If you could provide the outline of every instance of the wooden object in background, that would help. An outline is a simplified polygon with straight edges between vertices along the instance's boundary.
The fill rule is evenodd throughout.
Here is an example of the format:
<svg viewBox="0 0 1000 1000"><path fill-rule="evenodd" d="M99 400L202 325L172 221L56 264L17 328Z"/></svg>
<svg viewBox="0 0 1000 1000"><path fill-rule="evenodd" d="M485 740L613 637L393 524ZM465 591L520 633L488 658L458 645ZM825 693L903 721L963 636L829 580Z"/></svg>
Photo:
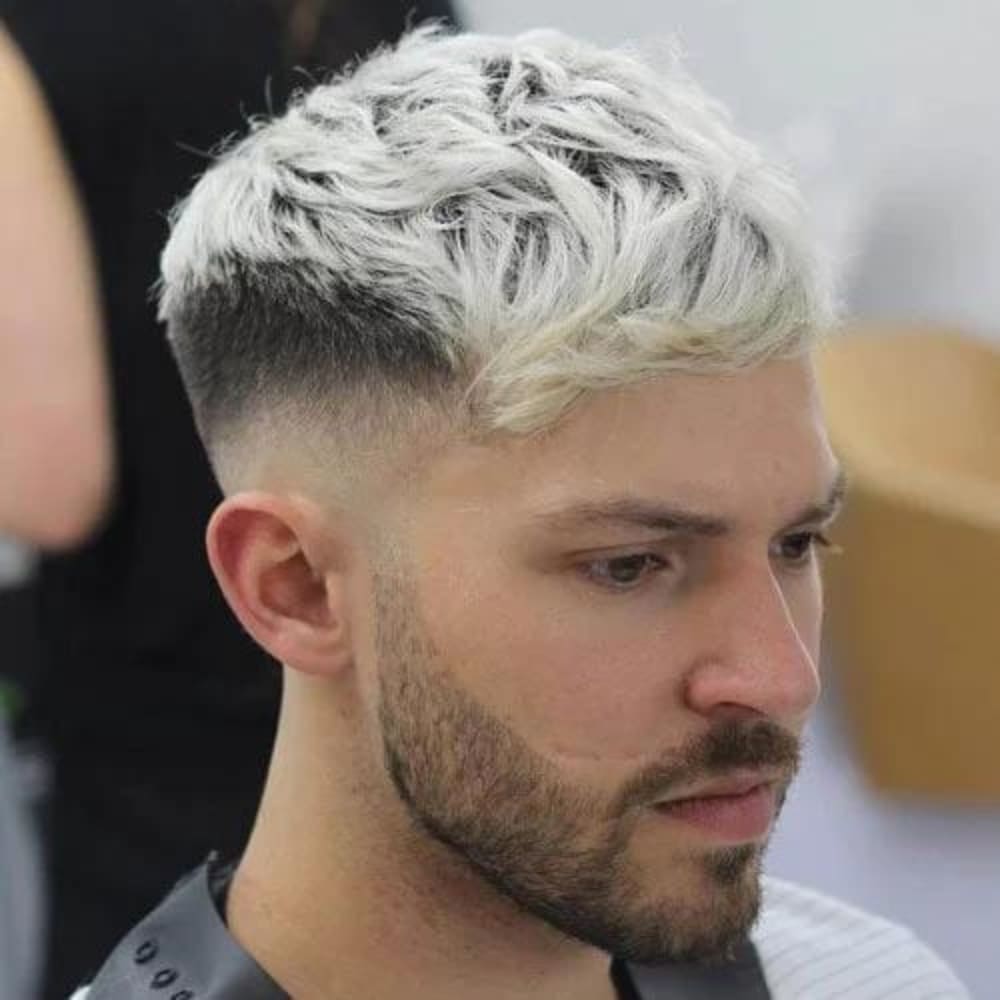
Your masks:
<svg viewBox="0 0 1000 1000"><path fill-rule="evenodd" d="M821 358L820 373L833 445L852 479L845 515L833 535L846 552L827 563L827 609L836 667L863 768L874 786L887 792L961 802L1000 803L1000 351L987 342L943 331L872 328L852 330L832 338Z"/></svg>

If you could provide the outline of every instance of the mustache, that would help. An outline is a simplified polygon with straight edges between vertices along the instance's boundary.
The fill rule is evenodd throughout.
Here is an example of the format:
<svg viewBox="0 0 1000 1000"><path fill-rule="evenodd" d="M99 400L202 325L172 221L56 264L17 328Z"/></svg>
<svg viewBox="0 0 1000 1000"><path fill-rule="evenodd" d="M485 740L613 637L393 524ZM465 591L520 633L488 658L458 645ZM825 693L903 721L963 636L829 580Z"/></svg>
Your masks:
<svg viewBox="0 0 1000 1000"><path fill-rule="evenodd" d="M729 721L718 725L667 758L649 764L626 783L612 805L612 817L619 818L632 810L668 796L678 789L708 777L722 776L735 770L758 769L779 770L790 783L801 763L801 739L768 719L752 723Z"/></svg>

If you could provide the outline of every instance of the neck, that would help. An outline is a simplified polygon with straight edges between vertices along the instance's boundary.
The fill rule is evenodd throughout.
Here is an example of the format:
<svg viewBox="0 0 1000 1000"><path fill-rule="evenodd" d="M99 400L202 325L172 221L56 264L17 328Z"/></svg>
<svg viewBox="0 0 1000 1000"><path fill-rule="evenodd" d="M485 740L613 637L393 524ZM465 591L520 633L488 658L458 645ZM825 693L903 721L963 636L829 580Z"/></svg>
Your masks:
<svg viewBox="0 0 1000 1000"><path fill-rule="evenodd" d="M309 721L323 690L291 722L286 701L271 771L254 832L232 883L226 917L233 936L295 1000L345 1000L363 995L370 1000L389 1000L413 994L414 983L420 983L419 995L444 1000L515 1000L543 997L553 1000L613 1000L608 955L570 939L524 912L485 883L466 863L413 825L382 775L376 774L356 747L340 745L330 726ZM338 774L330 774L329 761L338 761ZM321 742L309 742L309 729Z"/></svg>

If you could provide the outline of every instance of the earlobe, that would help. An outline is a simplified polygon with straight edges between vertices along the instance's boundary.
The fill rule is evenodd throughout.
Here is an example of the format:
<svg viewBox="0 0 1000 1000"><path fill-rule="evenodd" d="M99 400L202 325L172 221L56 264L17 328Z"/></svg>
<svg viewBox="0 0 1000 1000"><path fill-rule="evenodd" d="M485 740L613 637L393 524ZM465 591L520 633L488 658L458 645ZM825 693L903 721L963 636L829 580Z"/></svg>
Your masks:
<svg viewBox="0 0 1000 1000"><path fill-rule="evenodd" d="M351 661L346 582L341 568L324 565L308 538L316 534L318 513L288 498L260 492L247 492L230 496L216 509L207 527L206 542L210 564L226 599L241 624L260 645L284 665L312 675L332 675L341 672Z"/></svg>

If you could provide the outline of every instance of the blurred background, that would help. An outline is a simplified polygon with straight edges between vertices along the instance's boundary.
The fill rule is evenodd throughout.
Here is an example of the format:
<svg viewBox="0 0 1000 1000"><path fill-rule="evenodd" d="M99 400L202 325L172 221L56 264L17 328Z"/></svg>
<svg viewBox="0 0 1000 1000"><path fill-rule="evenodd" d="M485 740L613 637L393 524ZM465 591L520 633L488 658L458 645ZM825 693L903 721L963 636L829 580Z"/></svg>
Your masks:
<svg viewBox="0 0 1000 1000"><path fill-rule="evenodd" d="M852 477L853 492L838 538L846 553L829 564L829 628L823 703L810 732L810 753L769 854L770 872L804 882L909 925L948 958L976 997L996 996L995 953L1000 927L1000 191L1000 66L995 57L1000 7L990 0L849 0L822 5L783 0L614 0L465 0L457 7L426 5L422 12L453 16L466 28L504 33L550 25L606 45L631 41L656 56L675 38L694 77L730 108L739 130L788 163L800 180L838 281L847 330L833 340L821 367L835 445ZM107 292L108 274L117 274L123 220L102 221L103 192L79 146L92 123L73 120L72 88L93 77L88 107L104 99L119 115L123 95L106 68L54 55L66 42L67 14L52 0L0 0L0 11L40 83L38 98L54 121L52 144L67 156L68 179L42 178L80 199L84 235L53 233L66 244L88 239L99 263L77 266L74 286L83 339L102 327L111 388L95 376L87 413L101 427L103 399L113 399L112 469L102 487L113 498L72 530L41 527L19 532L0 519L0 707L0 909L0 1000L22 1000L53 946L39 874L54 869L67 899L119 891L82 884L109 840L157 885L156 864L197 863L203 844L178 830L184 773L162 776L163 803L147 803L142 796L143 777L188 736L176 728L220 709L215 693L192 685L188 704L164 683L173 662L197 648L210 659L233 638L208 639L220 610L202 573L191 594L203 518L215 496L187 428L166 442L178 462L168 482L151 482L134 452L150 432L162 447L162 421L185 418L176 400L148 415L115 373L167 363L165 354L135 359L120 328L153 323L141 292L155 258L134 279L141 301L124 306ZM320 45L331 5L287 3L269 21L246 26L259 45L240 63L240 88L219 88L215 117L190 125L179 100L166 112L146 99L129 104L160 124L138 144L180 143L191 152L165 185L131 185L129 227L141 226L153 248L165 230L162 214L203 161L202 153L252 109L280 106L298 65L331 66L399 31L407 4L375 16L338 5L335 52ZM135 766L127 770L91 753L87 771L134 796L126 809L95 795L59 809L84 779L61 760L91 746L115 717L101 699L50 694L73 686L86 657L113 655L153 680L152 692L126 709L142 721L126 740ZM85 630L53 645L52 632L87 609L63 611L76 585L104 591L111 616L137 613L123 595L138 586L149 599L180 601L174 619L137 625L130 649L89 646ZM260 747L238 783L247 790L232 829L218 834L237 846L268 746L274 689L266 678L238 710L228 706L222 727L235 741ZM167 515L193 547L166 585L150 571L162 553L127 554ZM175 39L233 24L234 0L175 1L172 17L188 20ZM112 195L123 191L122 141L115 119L102 125ZM185 468L197 483L180 514L162 506ZM80 857L59 858L60 829L89 835ZM74 23L90 45L109 44L79 11ZM144 910L146 895L121 891L120 913ZM94 809L107 812L106 830L79 821ZM105 567L121 593L109 596L94 567ZM1 254L23 255L23 244L0 236ZM82 706L102 724L73 728ZM0 166L0 201L15 190ZM212 745L192 736L190 760ZM137 19L134 32L153 31L148 19ZM0 301L0 325L11 313Z"/></svg>

